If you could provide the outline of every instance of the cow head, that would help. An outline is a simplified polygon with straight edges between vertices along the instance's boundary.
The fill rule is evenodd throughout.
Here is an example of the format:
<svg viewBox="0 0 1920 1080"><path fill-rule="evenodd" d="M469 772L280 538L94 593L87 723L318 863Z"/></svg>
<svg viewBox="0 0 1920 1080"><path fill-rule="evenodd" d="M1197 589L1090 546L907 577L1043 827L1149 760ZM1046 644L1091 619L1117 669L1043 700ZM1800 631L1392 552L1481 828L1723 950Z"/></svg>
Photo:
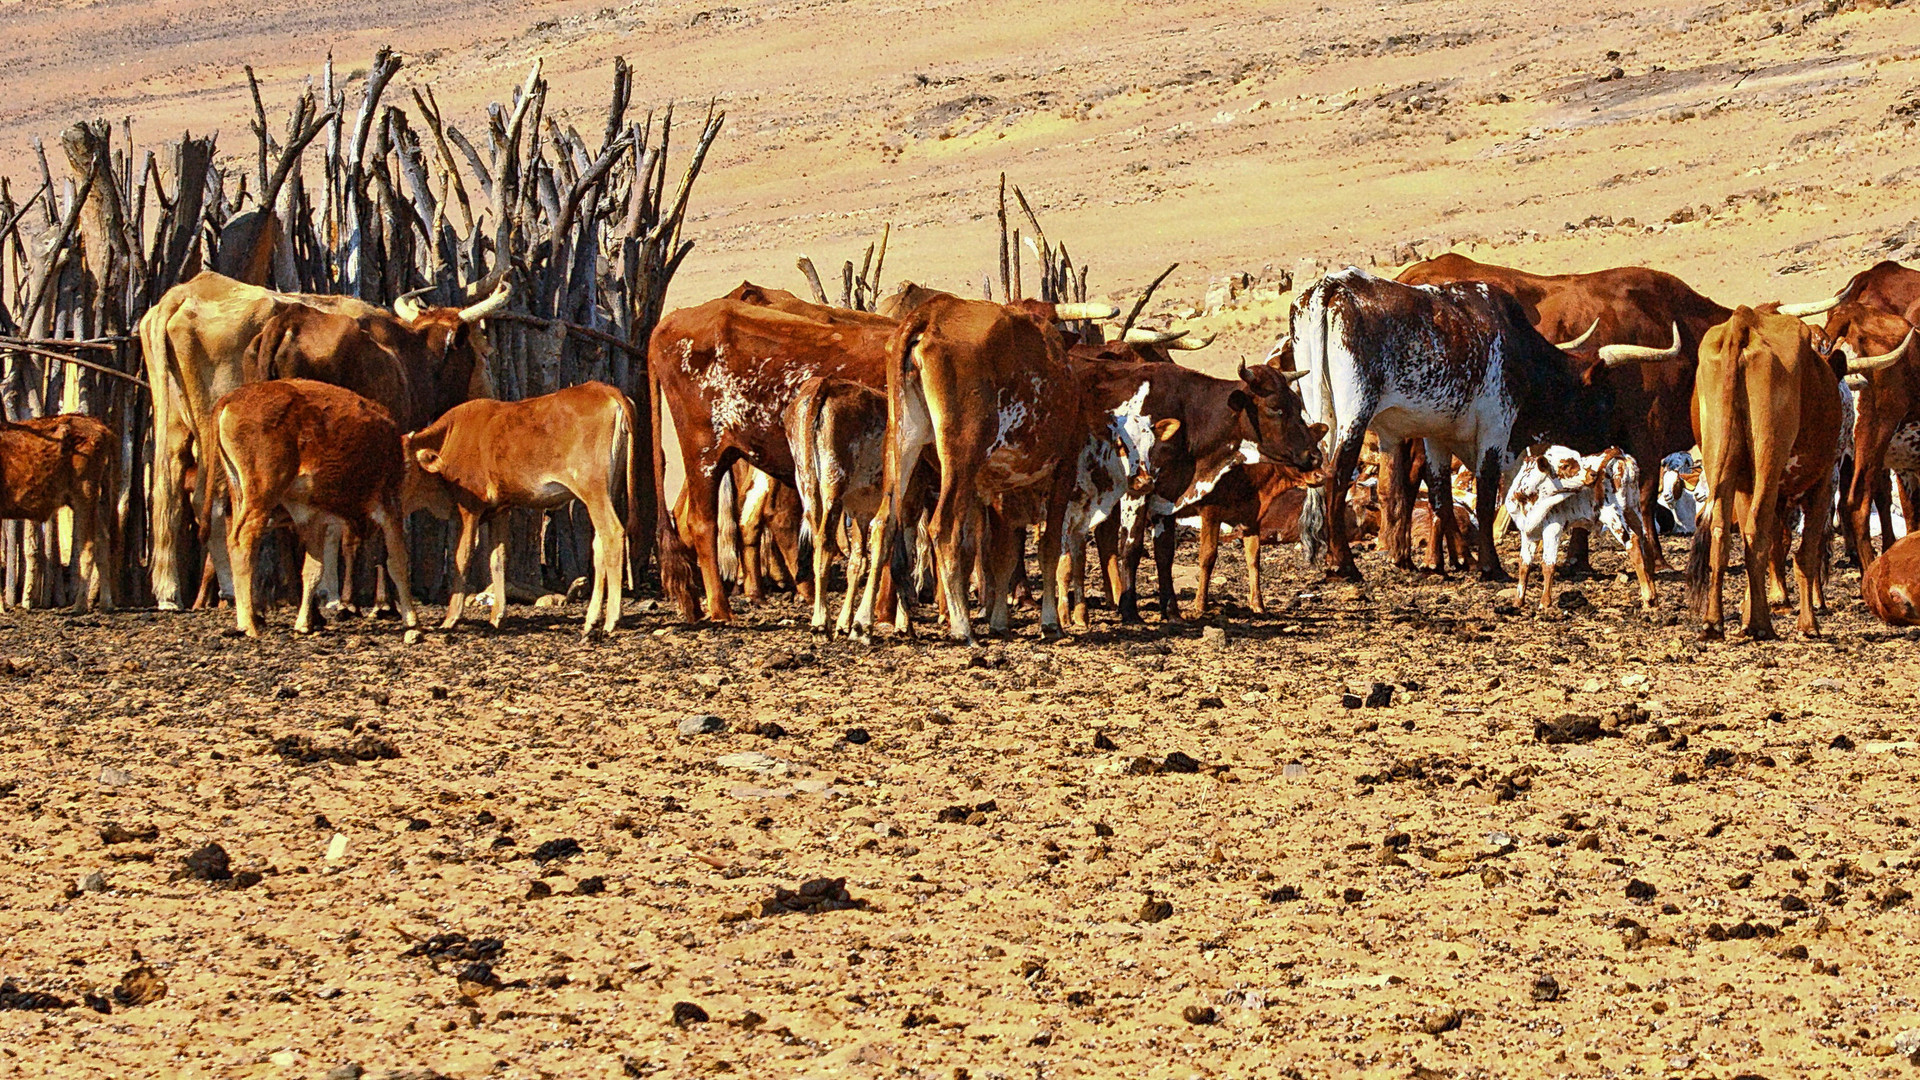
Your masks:
<svg viewBox="0 0 1920 1080"><path fill-rule="evenodd" d="M401 506L406 514L422 509L443 520L451 518L455 509L449 486L441 477L443 462L440 451L445 435L445 428L437 423L428 428L402 435L403 464L405 468L401 491Z"/></svg>
<svg viewBox="0 0 1920 1080"><path fill-rule="evenodd" d="M1243 361L1238 374L1245 388L1233 391L1227 404L1240 415L1242 424L1249 428L1250 441L1258 447L1262 460L1271 462L1292 474L1289 479L1303 480L1320 469L1325 460L1320 443L1328 430L1325 424L1307 424L1304 420L1304 405L1294 385L1308 372L1285 371L1268 363L1249 368Z"/></svg>
<svg viewBox="0 0 1920 1080"><path fill-rule="evenodd" d="M1128 471L1127 495L1143 497L1152 492L1156 484L1161 464L1167 452L1164 447L1179 431L1182 422L1176 418L1167 418L1152 422L1150 445L1146 447L1130 447L1122 437L1116 436L1114 440L1123 460L1131 466Z"/></svg>
<svg viewBox="0 0 1920 1080"><path fill-rule="evenodd" d="M512 298L511 284L503 278L488 297L466 307L424 307L415 299L424 289L403 295L395 301L394 310L406 332L412 359L423 367L419 373L426 376L428 415L437 416L461 401L494 397L489 369L490 348L483 321L506 306ZM402 345L397 342L382 342L397 351Z"/></svg>

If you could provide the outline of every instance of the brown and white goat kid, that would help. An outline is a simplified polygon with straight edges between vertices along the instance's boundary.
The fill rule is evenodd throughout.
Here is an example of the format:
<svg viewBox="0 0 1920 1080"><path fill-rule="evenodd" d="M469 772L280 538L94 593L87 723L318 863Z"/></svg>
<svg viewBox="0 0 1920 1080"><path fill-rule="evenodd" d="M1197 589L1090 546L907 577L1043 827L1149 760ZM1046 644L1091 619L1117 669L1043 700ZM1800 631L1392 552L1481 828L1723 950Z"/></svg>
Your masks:
<svg viewBox="0 0 1920 1080"><path fill-rule="evenodd" d="M1543 564L1542 607L1553 604L1554 574L1562 535L1568 530L1602 528L1625 546L1639 581L1643 608L1652 609L1656 592L1638 541L1646 532L1636 499L1626 493L1639 493L1640 473L1632 458L1615 447L1597 455L1582 455L1558 445L1530 451L1521 460L1505 499L1505 512L1521 537L1518 601L1524 605L1527 579L1537 552Z"/></svg>

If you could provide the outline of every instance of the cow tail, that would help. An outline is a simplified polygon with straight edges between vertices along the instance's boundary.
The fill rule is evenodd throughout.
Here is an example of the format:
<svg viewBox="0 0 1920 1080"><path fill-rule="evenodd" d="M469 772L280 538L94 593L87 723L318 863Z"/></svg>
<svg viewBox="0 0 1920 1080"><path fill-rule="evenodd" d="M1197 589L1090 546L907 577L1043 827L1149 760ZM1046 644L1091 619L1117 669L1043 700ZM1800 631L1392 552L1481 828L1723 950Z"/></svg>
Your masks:
<svg viewBox="0 0 1920 1080"><path fill-rule="evenodd" d="M1686 571L1687 599L1690 611L1697 618L1705 618L1712 579L1711 564L1714 543L1727 532L1728 478L1735 440L1750 439L1743 373L1735 362L1722 383L1717 409L1722 420L1719 445L1710 450L1704 437L1702 443L1702 483L1710 493L1706 504L1697 515ZM1743 350L1744 342L1728 345L1729 354L1737 357ZM1766 569L1749 565L1747 573L1763 573Z"/></svg>
<svg viewBox="0 0 1920 1080"><path fill-rule="evenodd" d="M620 499L615 502L615 509L630 538L637 503L635 482L637 478L633 441L636 419L633 402L624 393L616 390L613 395L616 407L614 435L610 452L608 483L619 485L622 490ZM631 557L624 557L623 562L632 574ZM624 588L626 583L622 582L616 588Z"/></svg>
<svg viewBox="0 0 1920 1080"><path fill-rule="evenodd" d="M1333 405L1330 369L1330 319L1325 302L1326 292L1316 284L1307 295L1304 310L1310 322L1303 333L1296 332L1297 354L1309 371L1317 371L1320 394L1320 417L1313 421L1327 423L1326 482L1308 487L1298 520L1303 560L1310 570L1320 565L1329 550L1328 510L1335 478L1339 440Z"/></svg>
<svg viewBox="0 0 1920 1080"><path fill-rule="evenodd" d="M196 498L197 531L202 544L206 543L211 535L211 512L213 500L218 494L221 484L213 477L216 471L225 474L230 464L225 441L219 429L224 411L216 406L208 427L208 446L198 468Z"/></svg>
<svg viewBox="0 0 1920 1080"><path fill-rule="evenodd" d="M795 578L812 580L812 563L818 541L814 534L813 524L816 512L824 526L826 509L823 504L817 455L816 434L825 397L823 385L815 383L796 403L787 435L790 449L794 452L795 485L803 508L797 540Z"/></svg>
<svg viewBox="0 0 1920 1080"><path fill-rule="evenodd" d="M746 493L738 490L730 467L721 475L718 486L718 514L716 520L716 543L720 574L723 581L736 582L740 580L742 546L740 509Z"/></svg>
<svg viewBox="0 0 1920 1080"><path fill-rule="evenodd" d="M662 591L677 606L684 621L690 623L699 621L699 604L694 585L691 550L679 535L677 523L666 499L666 466L663 430L663 394L660 384L659 365L665 361L664 350L650 347L647 365L650 416L653 486L656 520L656 554Z"/></svg>

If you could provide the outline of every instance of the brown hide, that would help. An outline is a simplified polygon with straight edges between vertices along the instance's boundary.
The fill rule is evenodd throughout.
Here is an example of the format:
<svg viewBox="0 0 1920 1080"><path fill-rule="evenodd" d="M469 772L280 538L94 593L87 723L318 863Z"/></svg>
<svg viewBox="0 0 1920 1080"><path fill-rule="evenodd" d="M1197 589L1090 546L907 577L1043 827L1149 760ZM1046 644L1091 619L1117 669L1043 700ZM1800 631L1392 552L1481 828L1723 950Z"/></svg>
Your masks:
<svg viewBox="0 0 1920 1080"><path fill-rule="evenodd" d="M1788 506L1800 506L1806 523L1794 567L1800 594L1798 629L1816 634L1831 514L1832 476L1841 421L1841 404L1837 378L1813 347L1814 329L1769 307L1757 310L1742 306L1726 322L1709 330L1701 342L1699 377L1692 405L1706 479L1712 493L1710 521L1698 525L1688 567L1689 597L1708 637L1720 634L1721 590L1732 526L1737 525L1746 545L1747 599L1742 611L1749 638L1771 638L1773 633L1762 569L1769 565Z"/></svg>
<svg viewBox="0 0 1920 1080"><path fill-rule="evenodd" d="M604 607L606 632L617 626L625 561L625 531L613 496L623 486L631 496L635 465L632 449L633 406L621 391L604 383L590 382L515 403L480 398L457 405L429 426L406 437L407 481L406 508L423 508L444 518L458 510L463 528L456 550L456 588L444 626L451 628L463 614L468 563L480 525L509 508L553 509L577 499L584 504L594 527L594 579L585 623L590 634ZM505 602L505 529L496 527L490 557L494 586L491 622L499 626Z"/></svg>
<svg viewBox="0 0 1920 1080"><path fill-rule="evenodd" d="M1920 358L1911 347L1892 365L1865 373L1866 385L1855 394L1854 464L1849 487L1843 494L1843 510L1855 541L1855 551L1864 569L1870 566L1874 557L1869 526L1877 486L1885 473L1888 448L1903 425L1920 421ZM1845 350L1857 357L1878 357L1899 347L1914 326L1908 319L1852 299L1836 306L1829 313L1824 332L1834 350L1828 357L1837 374L1844 374ZM1920 301L1908 315L1920 318ZM1883 543L1892 541L1890 529L1883 533Z"/></svg>
<svg viewBox="0 0 1920 1080"><path fill-rule="evenodd" d="M307 551L302 600L295 629L309 630L329 521L337 521L357 535L378 526L387 544L388 568L396 587L396 601L408 626L415 625L408 578L406 546L401 528L400 491L404 471L399 430L384 407L348 390L312 380L292 379L245 385L223 396L214 406L209 428L233 504L228 524L228 545L234 573L236 622L251 637L259 634L253 603L253 561L256 546L275 509L286 508ZM203 468L201 526L208 526L207 469Z"/></svg>
<svg viewBox="0 0 1920 1080"><path fill-rule="evenodd" d="M73 538L78 554L80 580L73 607L76 612L111 608L110 574L102 572L99 546L103 531L104 498L110 490L118 449L118 438L108 426L93 417L77 414L63 414L14 422L0 420L0 518L47 522L62 506L73 510Z"/></svg>
<svg viewBox="0 0 1920 1080"><path fill-rule="evenodd" d="M1862 596L1869 610L1882 621L1892 626L1920 626L1920 532L1903 537L1873 563L1863 575Z"/></svg>

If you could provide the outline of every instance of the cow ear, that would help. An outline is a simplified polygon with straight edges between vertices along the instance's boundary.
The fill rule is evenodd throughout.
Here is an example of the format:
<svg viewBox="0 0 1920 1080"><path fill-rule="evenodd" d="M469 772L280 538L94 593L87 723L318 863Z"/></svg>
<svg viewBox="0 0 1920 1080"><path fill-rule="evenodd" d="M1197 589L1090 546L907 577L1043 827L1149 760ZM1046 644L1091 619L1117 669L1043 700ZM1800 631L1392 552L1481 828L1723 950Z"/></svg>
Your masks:
<svg viewBox="0 0 1920 1080"><path fill-rule="evenodd" d="M1307 430L1312 441L1317 443L1324 439L1329 429L1327 425L1323 423L1316 423L1309 426Z"/></svg>
<svg viewBox="0 0 1920 1080"><path fill-rule="evenodd" d="M1250 397L1245 391L1236 389L1229 394L1228 405L1232 411L1244 411L1250 407Z"/></svg>
<svg viewBox="0 0 1920 1080"><path fill-rule="evenodd" d="M424 471L437 474L441 468L441 458L437 451L427 448L418 448L413 451L415 460Z"/></svg>
<svg viewBox="0 0 1920 1080"><path fill-rule="evenodd" d="M1176 435L1181 425L1181 421L1177 418L1167 418L1153 423L1153 430L1157 441L1164 442L1169 440Z"/></svg>

